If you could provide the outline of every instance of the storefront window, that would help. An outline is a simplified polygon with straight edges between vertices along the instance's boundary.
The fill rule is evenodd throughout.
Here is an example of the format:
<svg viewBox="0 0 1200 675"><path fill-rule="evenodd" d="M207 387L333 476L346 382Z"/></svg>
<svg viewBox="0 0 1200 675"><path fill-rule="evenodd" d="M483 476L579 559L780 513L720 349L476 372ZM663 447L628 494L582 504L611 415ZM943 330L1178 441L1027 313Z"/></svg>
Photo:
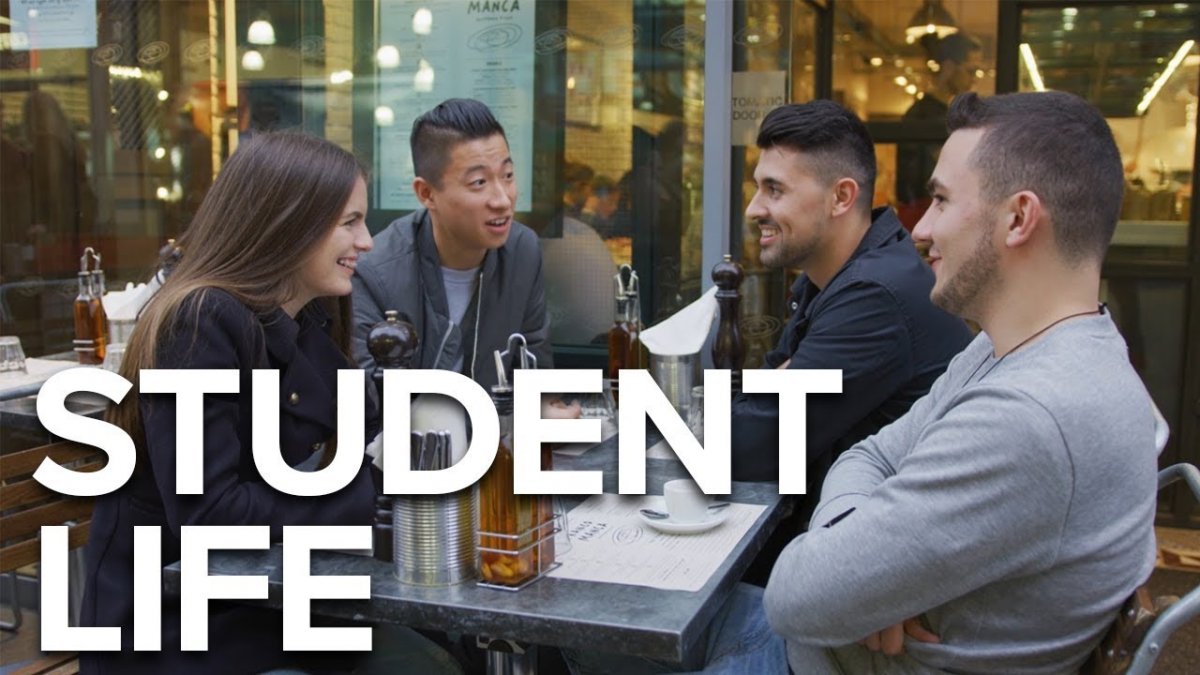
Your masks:
<svg viewBox="0 0 1200 675"><path fill-rule="evenodd" d="M613 320L612 277L619 263L633 264L642 279L644 320L652 324L699 296L701 277L705 2L698 0L475 3L331 0L201 0L82 3L52 43L44 18L11 16L32 6L28 1L0 0L0 13L13 24L0 24L0 117L3 123L3 332L18 334L31 357L70 350L75 273L84 246L100 250L111 288L147 280L161 246L184 229L222 163L246 135L289 128L325 137L355 152L371 170L371 226L376 232L415 207L407 135L413 118L448 96L470 96L488 102L506 127L518 169L518 218L543 236L549 305L556 344L584 346L602 356L601 336Z"/></svg>
<svg viewBox="0 0 1200 675"><path fill-rule="evenodd" d="M1021 91L1048 89L1068 91L1088 99L1106 115L1122 154L1126 175L1126 188L1121 217L1110 254L1110 260L1186 260L1196 138L1197 84L1200 79L1200 51L1196 43L1200 7L1191 2L1107 7L1090 6L1025 9L1021 15Z"/></svg>
<svg viewBox="0 0 1200 675"><path fill-rule="evenodd" d="M147 279L162 243L182 231L210 184L220 153L212 145L224 123L220 110L222 62L210 31L210 3L205 0L165 3L143 2L76 3L74 10L39 13L36 2L0 2L0 14L11 21L0 26L0 174L2 239L0 269L0 321L4 333L18 335L29 357L71 350L75 275L84 246L100 251L110 290Z"/></svg>
<svg viewBox="0 0 1200 675"><path fill-rule="evenodd" d="M833 97L865 120L877 144L878 174L875 204L893 204L906 227L912 229L930 203L925 186L933 171L941 145L946 138L945 119L948 103L957 95L971 90L985 96L995 92L995 46L997 6L995 0L946 1L906 0L895 2L879 0L852 0L834 3ZM946 11L929 14L930 5Z"/></svg>
<svg viewBox="0 0 1200 675"><path fill-rule="evenodd" d="M732 172L734 189L731 219L736 224L732 247L746 272L741 288L742 298L740 327L746 350L745 366L759 368L765 355L777 342L785 314L784 301L796 271L774 270L763 267L759 261L758 228L744 219L744 211L756 192L752 177L760 155L755 141L762 117L772 107L772 102L802 103L813 99L816 90L817 32L817 10L805 0L780 0L772 2L739 2L735 4L735 28L733 37L734 71L732 78L734 109L732 124Z"/></svg>

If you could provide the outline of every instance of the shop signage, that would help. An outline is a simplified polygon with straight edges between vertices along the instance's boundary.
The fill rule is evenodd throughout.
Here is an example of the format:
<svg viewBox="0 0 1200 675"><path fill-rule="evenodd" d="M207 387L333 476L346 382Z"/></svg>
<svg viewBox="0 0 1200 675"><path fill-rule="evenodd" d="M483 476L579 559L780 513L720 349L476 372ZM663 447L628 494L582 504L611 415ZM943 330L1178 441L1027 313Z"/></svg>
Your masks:
<svg viewBox="0 0 1200 675"><path fill-rule="evenodd" d="M0 44L0 48L22 51L31 50L76 48L91 48L97 46L96 0L10 0L12 31L2 36L7 39L8 44Z"/></svg>
<svg viewBox="0 0 1200 675"><path fill-rule="evenodd" d="M786 75L785 71L772 71L768 72L733 72L731 86L732 106L732 119L731 142L734 146L754 145L757 134L762 118L773 109L787 102Z"/></svg>

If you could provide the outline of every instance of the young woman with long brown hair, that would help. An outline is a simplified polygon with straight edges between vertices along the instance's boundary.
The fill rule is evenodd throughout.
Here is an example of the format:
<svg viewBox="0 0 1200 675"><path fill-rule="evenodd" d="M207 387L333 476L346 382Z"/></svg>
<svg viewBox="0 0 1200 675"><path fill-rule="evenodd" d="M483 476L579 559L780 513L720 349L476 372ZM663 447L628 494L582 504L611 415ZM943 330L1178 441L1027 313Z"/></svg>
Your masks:
<svg viewBox="0 0 1200 675"><path fill-rule="evenodd" d="M374 491L366 455L353 481L341 491L322 497L292 497L269 487L254 465L251 440L252 400L251 371L257 368L279 371L280 451L291 467L313 460L316 453L363 452L363 448L336 448L337 370L354 367L347 357L350 281L358 256L373 246L365 222L367 199L364 173L354 156L328 141L298 134L260 134L243 143L224 167L179 243L183 257L141 314L126 351L120 374L136 384L141 369L237 369L240 380L239 394L206 394L203 406L203 495L176 495L176 396L130 393L108 418L132 436L138 449L138 469L122 490L97 500L87 551L87 574L82 623L122 628L122 652L84 654L84 673L256 672L308 663L301 654L283 652L280 614L221 602L209 605L208 652L180 652L180 618L177 600L163 603L161 652L132 652L134 526L161 526L163 564L180 558L180 527L187 525L270 525L273 542L280 540L283 525L369 525L374 510ZM342 304L338 326L325 309L331 300ZM341 664L353 663L352 654L339 654ZM368 427L365 438L373 438L376 430Z"/></svg>

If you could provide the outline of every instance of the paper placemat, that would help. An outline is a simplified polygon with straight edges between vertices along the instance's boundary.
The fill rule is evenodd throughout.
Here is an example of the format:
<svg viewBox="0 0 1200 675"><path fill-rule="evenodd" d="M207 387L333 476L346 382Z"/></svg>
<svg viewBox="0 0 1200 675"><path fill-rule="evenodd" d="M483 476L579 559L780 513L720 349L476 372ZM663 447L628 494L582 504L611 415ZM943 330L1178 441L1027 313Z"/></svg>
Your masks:
<svg viewBox="0 0 1200 675"><path fill-rule="evenodd" d="M643 508L666 510L662 496L626 496L605 494L592 496L569 512L567 526L571 536L571 548L558 559L563 565L549 574L554 577L585 581L628 584L670 590L698 592L727 558L765 508L761 505L735 503L727 507L725 520L715 528L703 533L684 535L665 535L644 522L637 510Z"/></svg>

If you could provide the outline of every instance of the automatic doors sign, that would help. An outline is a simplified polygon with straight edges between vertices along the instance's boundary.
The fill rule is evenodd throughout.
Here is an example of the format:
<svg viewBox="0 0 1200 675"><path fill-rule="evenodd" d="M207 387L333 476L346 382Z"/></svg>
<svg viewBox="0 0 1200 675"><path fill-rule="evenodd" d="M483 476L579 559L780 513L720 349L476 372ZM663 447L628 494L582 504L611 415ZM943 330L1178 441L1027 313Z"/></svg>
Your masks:
<svg viewBox="0 0 1200 675"><path fill-rule="evenodd" d="M2 36L9 44L0 44L0 48L10 48L14 50L32 50L97 47L96 0L10 0L12 31Z"/></svg>
<svg viewBox="0 0 1200 675"><path fill-rule="evenodd" d="M736 72L732 74L731 90L732 96L732 121L731 140L733 146L744 146L753 145L762 120L771 110L784 104L787 100L786 89L786 74L783 70L770 72Z"/></svg>

